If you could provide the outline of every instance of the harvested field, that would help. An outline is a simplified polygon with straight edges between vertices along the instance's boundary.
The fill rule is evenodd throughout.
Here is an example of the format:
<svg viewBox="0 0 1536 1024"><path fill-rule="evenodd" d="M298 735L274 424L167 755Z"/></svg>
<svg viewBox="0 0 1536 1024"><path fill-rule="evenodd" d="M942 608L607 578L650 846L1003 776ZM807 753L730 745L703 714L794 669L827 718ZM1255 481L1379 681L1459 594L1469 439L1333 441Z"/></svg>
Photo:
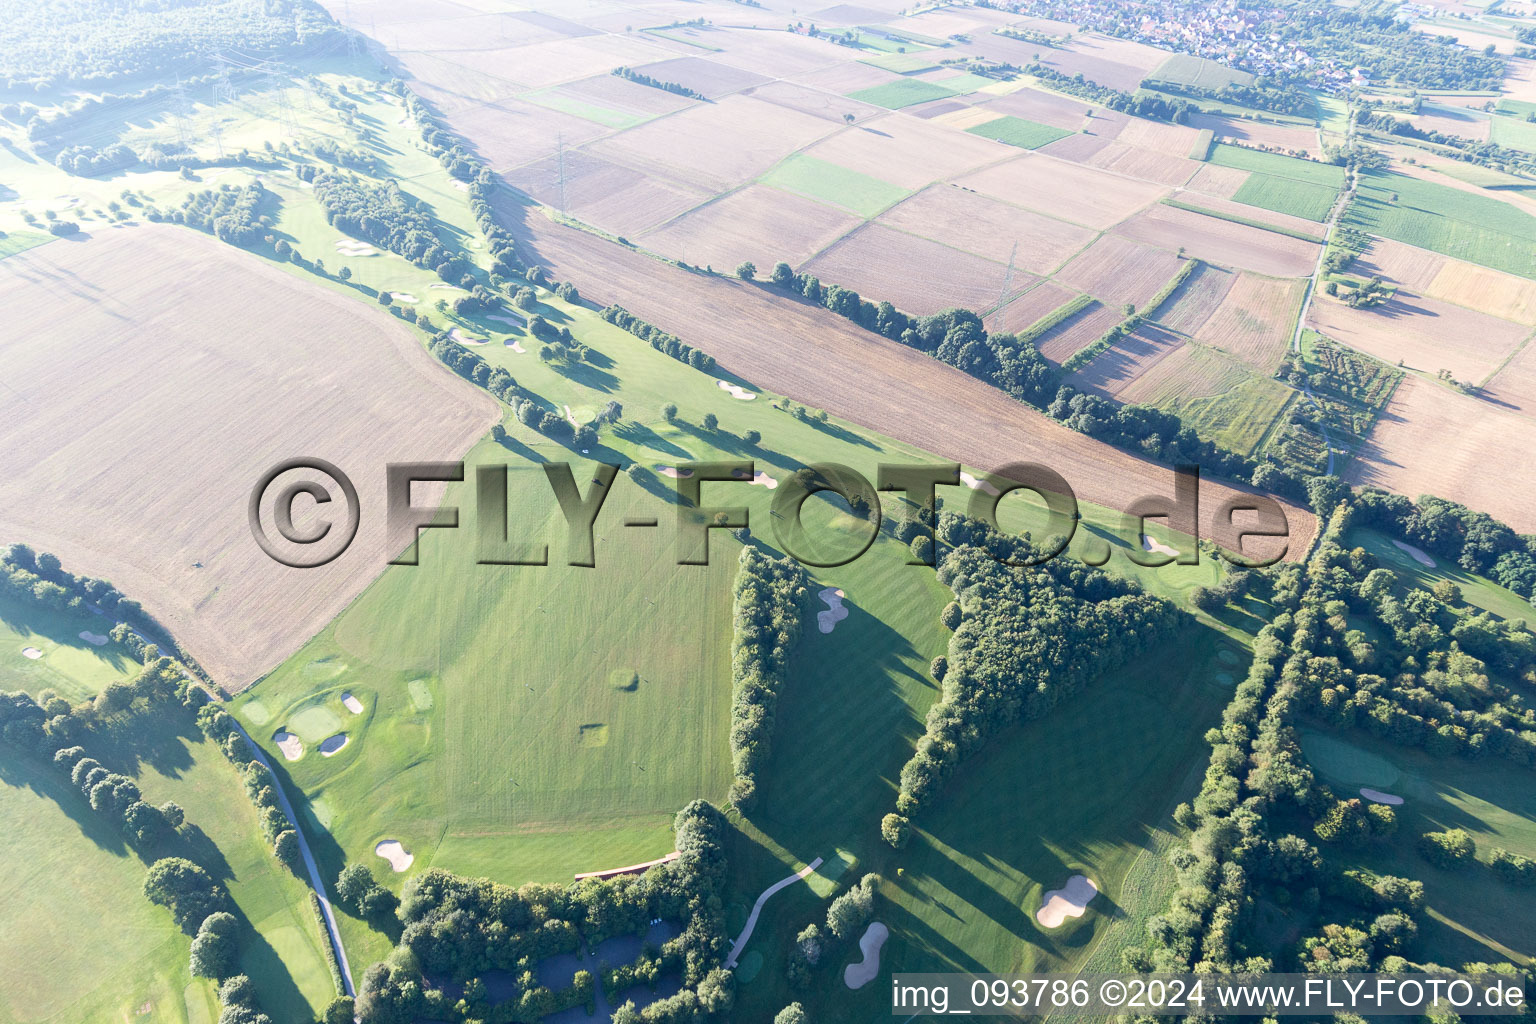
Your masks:
<svg viewBox="0 0 1536 1024"><path fill-rule="evenodd" d="M519 205L502 205L503 220L534 260L561 280L571 280L594 302L619 304L715 356L726 371L813 407L826 408L857 423L972 466L996 466L1019 461L1046 462L1058 468L1081 499L1119 508L1143 494L1171 494L1170 471L1077 434L996 389L916 351L863 330L818 307L786 301L762 289L729 279L692 275L586 233L557 225ZM1204 534L1227 546L1234 541L1214 520L1214 511L1233 489L1212 480L1203 489ZM1316 527L1314 516L1292 505L1284 505L1291 532L1287 550L1299 557Z"/></svg>
<svg viewBox="0 0 1536 1024"><path fill-rule="evenodd" d="M1311 325L1336 340L1387 362L1434 374L1445 368L1458 380L1481 382L1513 352L1530 330L1526 327L1400 289L1392 299L1376 308L1353 309L1342 302L1319 295L1310 308Z"/></svg>
<svg viewBox="0 0 1536 1024"><path fill-rule="evenodd" d="M1241 273L1228 290L1221 304L1209 319L1193 336L1203 343L1217 347L1265 375L1273 374L1293 336L1295 322L1306 287L1304 280L1280 280Z"/></svg>
<svg viewBox="0 0 1536 1024"><path fill-rule="evenodd" d="M617 66L637 66L665 59L672 55L668 50L635 34L625 35L598 35L552 41L535 46L486 50L456 51L450 54L453 61L474 73L496 76L509 75L531 88L541 88L608 73Z"/></svg>
<svg viewBox="0 0 1536 1024"><path fill-rule="evenodd" d="M1503 85L1504 96L1512 101L1536 102L1536 61L1528 59L1512 59L1506 63L1506 75Z"/></svg>
<svg viewBox="0 0 1536 1024"><path fill-rule="evenodd" d="M1012 259L1015 267L1040 275L1049 274L1095 238L1090 230L949 185L933 185L887 211L879 219L879 223L940 242L1005 265Z"/></svg>
<svg viewBox="0 0 1536 1024"><path fill-rule="evenodd" d="M1184 264L1175 254L1163 249L1141 244L1113 234L1106 234L1054 275L1055 280L1091 295L1108 305L1134 304L1139 310L1178 273Z"/></svg>
<svg viewBox="0 0 1536 1024"><path fill-rule="evenodd" d="M409 52L393 55L400 67L401 75L415 91L445 115L455 115L464 110L529 89L529 85L496 75L473 70L453 61L430 54Z"/></svg>
<svg viewBox="0 0 1536 1024"><path fill-rule="evenodd" d="M1186 157L1200 137L1200 130L1194 127L1177 125L1154 121L1138 117L1130 117L1115 138L1120 142L1182 157Z"/></svg>
<svg viewBox="0 0 1536 1024"><path fill-rule="evenodd" d="M1477 141L1489 141L1493 121L1487 113L1469 111L1460 107L1437 103L1423 103L1420 114L1409 119L1414 126L1422 130L1457 136Z"/></svg>
<svg viewBox="0 0 1536 1024"><path fill-rule="evenodd" d="M1449 257L1390 239L1373 237L1368 250L1356 259L1349 272L1366 277L1379 276L1385 281L1423 293L1450 261Z"/></svg>
<svg viewBox="0 0 1536 1024"><path fill-rule="evenodd" d="M1102 230L1121 221L1160 198L1167 191L1163 187L1037 154L1027 154L960 179L957 183L987 195L1064 220Z"/></svg>
<svg viewBox="0 0 1536 1024"><path fill-rule="evenodd" d="M657 115L682 109L695 101L663 90L639 84L611 74L602 74L560 86L557 92L592 103L649 115Z"/></svg>
<svg viewBox="0 0 1536 1024"><path fill-rule="evenodd" d="M0 532L57 554L73 570L109 577L162 621L223 687L239 689L275 665L339 613L397 552L385 550L382 516L363 515L356 542L334 562L320 569L289 569L266 557L252 539L245 512L250 489L273 463L300 453L328 459L353 475L364 508L382 508L386 462L458 457L499 418L496 403L430 360L412 333L387 314L307 283L201 233L165 226L145 226L80 242L45 246L5 260L0 292L11 326L0 346L0 377L9 383L0 401Z"/></svg>
<svg viewBox="0 0 1536 1024"><path fill-rule="evenodd" d="M712 100L753 87L767 84L771 78L702 57L681 57L633 68L638 73L650 76L662 82L679 84Z"/></svg>
<svg viewBox="0 0 1536 1024"><path fill-rule="evenodd" d="M710 195L706 191L642 172L579 150L564 154L565 204L570 215L620 236L636 235L705 202ZM558 208L561 200L559 156L554 156L504 174L506 182L552 208Z"/></svg>
<svg viewBox="0 0 1536 1024"><path fill-rule="evenodd" d="M932 182L950 178L999 159L999 147L994 143L918 119L894 114L888 114L827 137L806 151L807 155L855 170L909 189L920 188Z"/></svg>
<svg viewBox="0 0 1536 1024"><path fill-rule="evenodd" d="M1092 166L1168 186L1183 186L1205 165L1188 158L1128 144L1121 139L1109 141L1085 161Z"/></svg>
<svg viewBox="0 0 1536 1024"><path fill-rule="evenodd" d="M858 121L883 113L881 108L849 100L845 97L791 82L780 81L747 90L744 95L763 100L842 124L846 114L853 114Z"/></svg>
<svg viewBox="0 0 1536 1024"><path fill-rule="evenodd" d="M1278 124L1212 114L1196 114L1189 119L1192 128L1212 130L1218 139L1236 140L1253 146L1277 148L1281 150L1318 154L1317 132L1309 126Z"/></svg>
<svg viewBox="0 0 1536 1024"><path fill-rule="evenodd" d="M568 149L607 133L610 129L584 118L513 98L506 98L495 102L468 108L454 114L452 119L455 129L474 139L478 151L493 169L516 167L557 154L561 139Z"/></svg>
<svg viewBox="0 0 1536 1024"><path fill-rule="evenodd" d="M1297 393L1275 379L1254 373L1242 364L1213 349L1190 344L1168 356L1119 394L1120 401L1149 404L1178 414L1186 426L1232 450L1251 455L1263 445Z"/></svg>
<svg viewBox="0 0 1536 1024"><path fill-rule="evenodd" d="M1240 225L1244 220L1258 224L1276 227L1285 232L1299 232L1314 237L1321 243L1324 228L1319 223L1300 217L1213 196L1176 194L1174 198L1207 211L1218 219L1225 217L1236 218Z"/></svg>
<svg viewBox="0 0 1536 1024"><path fill-rule="evenodd" d="M1115 398L1135 380L1186 344L1185 339L1154 324L1144 323L1069 377L1068 382L1080 389Z"/></svg>
<svg viewBox="0 0 1536 1024"><path fill-rule="evenodd" d="M1194 336L1217 310L1237 278L1234 272L1203 263L1172 293L1159 310L1148 312L1156 315L1159 322L1171 329L1189 335Z"/></svg>
<svg viewBox="0 0 1536 1024"><path fill-rule="evenodd" d="M1076 132L1081 130L1085 122L1085 112L1090 105L1085 101L1029 88L1022 89L984 102L985 109L1000 115L1007 114Z"/></svg>
<svg viewBox="0 0 1536 1024"><path fill-rule="evenodd" d="M1080 73L1089 80L1121 91L1134 92L1146 76L1166 60L1169 52L1127 40L1082 33L1060 48L1042 50L1041 62L1070 77Z"/></svg>
<svg viewBox="0 0 1536 1024"><path fill-rule="evenodd" d="M1248 178L1251 172L1244 170L1209 164L1204 164L1196 174L1186 185L1187 189L1199 192L1209 196L1226 199L1230 199Z"/></svg>
<svg viewBox="0 0 1536 1024"><path fill-rule="evenodd" d="M713 56L720 62L772 78L786 77L803 74L821 68L849 62L857 53L824 40L780 31L760 31L726 28L711 31L711 44L721 47L723 51Z"/></svg>
<svg viewBox="0 0 1536 1024"><path fill-rule="evenodd" d="M1527 340L1524 346L1492 379L1484 388L1484 396L1498 406L1519 411L1529 416L1536 416L1536 346Z"/></svg>
<svg viewBox="0 0 1536 1024"><path fill-rule="evenodd" d="M1158 204L1148 209L1116 228L1116 233L1135 240L1170 249L1184 246L1192 256L1221 265L1276 277L1297 277L1309 275L1316 264L1318 244Z"/></svg>
<svg viewBox="0 0 1536 1024"><path fill-rule="evenodd" d="M1446 259L1440 270L1423 289L1429 295L1501 318L1527 325L1536 325L1536 281L1458 260Z"/></svg>
<svg viewBox="0 0 1536 1024"><path fill-rule="evenodd" d="M1411 496L1430 494L1456 501L1499 518L1519 532L1536 532L1536 503L1530 502L1527 488L1511 486L1508 474L1493 471L1493 467L1521 465L1536 443L1536 423L1524 416L1410 375L1400 384L1369 437L1347 467L1345 478L1353 484L1377 486Z"/></svg>
<svg viewBox="0 0 1536 1024"><path fill-rule="evenodd" d="M769 268L780 259L797 266L860 224L860 219L812 200L764 185L754 184L692 211L639 237L646 246L693 265L729 270L745 260Z"/></svg>
<svg viewBox="0 0 1536 1024"><path fill-rule="evenodd" d="M858 61L848 61L807 73L791 76L792 82L839 95L835 98L840 102L844 101L848 93L889 84L903 79L901 75Z"/></svg>
<svg viewBox="0 0 1536 1024"><path fill-rule="evenodd" d="M1016 333L1023 331L1073 298L1075 293L1047 280L1015 298L1006 305L985 317L984 322L989 331Z"/></svg>
<svg viewBox="0 0 1536 1024"><path fill-rule="evenodd" d="M758 99L730 95L717 103L700 104L671 116L661 118L592 144L588 149L596 155L660 173L714 192L724 191L755 178L790 153L836 130L827 120Z"/></svg>
<svg viewBox="0 0 1536 1024"><path fill-rule="evenodd" d="M1000 302L1007 273L1007 266L871 222L844 238L799 270L818 276L825 283L836 283L877 301L885 300L912 315L927 315L955 306L982 311ZM1028 286L1036 279L1016 271L1010 286L1014 291Z"/></svg>
<svg viewBox="0 0 1536 1024"><path fill-rule="evenodd" d="M1056 325L1036 339L1037 348L1045 358L1059 366L1064 363L1079 351L1097 341L1124 319L1118 309L1096 302L1090 304L1081 311Z"/></svg>
<svg viewBox="0 0 1536 1024"><path fill-rule="evenodd" d="M1042 147L1038 152L1060 159L1075 163L1088 163L1093 156L1111 146L1114 140L1102 136L1079 133L1066 137Z"/></svg>
<svg viewBox="0 0 1536 1024"><path fill-rule="evenodd" d="M903 111L908 115L934 121L959 130L966 130L997 119L996 115L975 103L968 97L957 97L949 99L943 99L908 107Z"/></svg>

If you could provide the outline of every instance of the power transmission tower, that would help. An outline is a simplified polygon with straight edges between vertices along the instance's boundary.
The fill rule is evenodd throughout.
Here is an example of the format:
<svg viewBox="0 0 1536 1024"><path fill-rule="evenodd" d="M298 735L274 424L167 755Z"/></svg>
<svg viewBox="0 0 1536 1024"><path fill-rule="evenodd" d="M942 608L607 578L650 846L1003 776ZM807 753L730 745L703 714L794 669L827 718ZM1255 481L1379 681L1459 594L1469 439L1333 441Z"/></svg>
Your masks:
<svg viewBox="0 0 1536 1024"><path fill-rule="evenodd" d="M230 72L231 62L228 57L220 52L211 53L209 59L217 77L214 92L215 101L221 103L232 103L238 99L238 92L231 79Z"/></svg>
<svg viewBox="0 0 1536 1024"><path fill-rule="evenodd" d="M185 152L191 150L191 134L189 129L188 118L190 111L190 102L187 97L179 75L178 74L173 95L172 112L173 122L177 132L180 151Z"/></svg>
<svg viewBox="0 0 1536 1024"><path fill-rule="evenodd" d="M567 216L566 187L565 164L563 141L563 133L557 133L557 151L558 157L557 166L559 197L559 209L562 217Z"/></svg>
<svg viewBox="0 0 1536 1024"><path fill-rule="evenodd" d="M222 148L222 127L218 121L214 120L209 130L214 139L216 146L218 158L222 160L224 156L224 152Z"/></svg>
<svg viewBox="0 0 1536 1024"><path fill-rule="evenodd" d="M1000 304L1006 301L1014 273L1018 244L1015 240L1011 251L999 301Z"/></svg>

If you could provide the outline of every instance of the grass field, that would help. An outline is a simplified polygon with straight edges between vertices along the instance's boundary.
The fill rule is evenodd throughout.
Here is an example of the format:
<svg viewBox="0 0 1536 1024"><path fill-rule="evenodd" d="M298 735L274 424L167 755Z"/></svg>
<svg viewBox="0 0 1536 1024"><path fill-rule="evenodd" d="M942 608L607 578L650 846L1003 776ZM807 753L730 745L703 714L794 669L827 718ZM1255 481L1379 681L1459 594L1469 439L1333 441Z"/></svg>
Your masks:
<svg viewBox="0 0 1536 1024"><path fill-rule="evenodd" d="M937 84L915 79L903 79L848 93L848 98L892 109L899 109L921 103L953 96L957 91Z"/></svg>
<svg viewBox="0 0 1536 1024"><path fill-rule="evenodd" d="M9 1022L128 1019L209 1024L218 1013L213 983L191 978L187 965L189 942L163 910L148 903L140 891L147 866L61 777L17 757L0 761L0 811L13 828L0 856L9 895L0 911L0 951L8 965L0 975L0 1018ZM240 970L253 977L263 1006L277 1020L311 1020L335 993L305 886L279 864L262 838L256 812L231 765L185 718L179 730L166 712L123 716L86 740L91 756L135 779L149 802L177 801L198 830L189 844L193 856L230 889L242 921ZM164 853L187 855L187 849L169 847Z"/></svg>
<svg viewBox="0 0 1536 1024"><path fill-rule="evenodd" d="M0 690L20 690L35 696L44 689L52 689L72 703L91 697L108 683L131 675L138 667L113 646L99 647L80 637L85 631L99 638L111 629L111 620L93 614L41 609L35 603L19 601L8 595L0 595ZM30 647L41 654L36 658L26 657L22 652Z"/></svg>
<svg viewBox="0 0 1536 1024"><path fill-rule="evenodd" d="M872 217L907 196L909 191L874 177L835 164L802 154L794 154L773 168L760 179L763 183L835 204L867 218Z"/></svg>
<svg viewBox="0 0 1536 1024"><path fill-rule="evenodd" d="M0 260L54 240L54 236L40 232L26 231L10 231L0 238Z"/></svg>
<svg viewBox="0 0 1536 1024"><path fill-rule="evenodd" d="M1328 187L1337 190L1344 184L1344 167L1218 143L1212 151L1208 162L1222 166L1232 167Z"/></svg>
<svg viewBox="0 0 1536 1024"><path fill-rule="evenodd" d="M1403 796L1406 803L1396 809L1399 823L1396 840L1351 854L1345 851L1342 866L1362 865L1375 872L1421 879L1425 886L1426 917L1411 951L1413 960L1457 967L1469 962L1509 959L1528 961L1536 952L1536 921L1527 912L1520 891L1500 883L1485 865L1494 846L1528 857L1536 857L1536 793L1519 773L1495 762L1471 762L1455 756L1435 758L1418 749L1393 745L1359 730L1341 734L1302 731L1302 749L1325 780L1345 796L1364 784ZM1413 840L1423 832L1461 827L1474 835L1480 863L1455 872L1432 866L1413 849Z"/></svg>
<svg viewBox="0 0 1536 1024"><path fill-rule="evenodd" d="M1249 85L1254 79L1254 75L1208 59L1189 54L1174 53L1147 76L1147 82L1192 86L1218 90L1232 84Z"/></svg>
<svg viewBox="0 0 1536 1024"><path fill-rule="evenodd" d="M1525 277L1536 277L1536 254L1532 254L1536 236L1536 217L1490 196L1476 194L1398 174L1367 171L1361 174L1355 197L1343 218L1347 226Z"/></svg>
<svg viewBox="0 0 1536 1024"><path fill-rule="evenodd" d="M1009 144L1024 149L1035 149L1073 134L1071 131L1042 124L1009 115L966 129L969 133Z"/></svg>
<svg viewBox="0 0 1536 1024"><path fill-rule="evenodd" d="M1491 118L1491 139L1496 144L1530 153L1536 153L1536 123L1528 122L1522 117L1503 116Z"/></svg>
<svg viewBox="0 0 1536 1024"><path fill-rule="evenodd" d="M1319 222L1325 222L1339 191L1335 188L1292 178L1262 173L1252 173L1231 198L1238 202Z"/></svg>
<svg viewBox="0 0 1536 1024"><path fill-rule="evenodd" d="M1499 113L1513 116L1522 119L1531 114L1536 114L1536 102L1517 100L1506 98L1502 98L1497 101L1495 109Z"/></svg>
<svg viewBox="0 0 1536 1024"><path fill-rule="evenodd" d="M1182 391L1183 380L1167 382L1162 395L1150 401L1159 407L1178 414L1184 423L1199 434L1239 453L1250 454L1261 448L1295 397L1296 392L1277 381L1254 373L1246 366L1208 349L1196 349L1190 354L1188 374L1201 382L1199 391L1206 393L1191 397ZM1205 369L1202 363L1214 363L1217 368Z"/></svg>

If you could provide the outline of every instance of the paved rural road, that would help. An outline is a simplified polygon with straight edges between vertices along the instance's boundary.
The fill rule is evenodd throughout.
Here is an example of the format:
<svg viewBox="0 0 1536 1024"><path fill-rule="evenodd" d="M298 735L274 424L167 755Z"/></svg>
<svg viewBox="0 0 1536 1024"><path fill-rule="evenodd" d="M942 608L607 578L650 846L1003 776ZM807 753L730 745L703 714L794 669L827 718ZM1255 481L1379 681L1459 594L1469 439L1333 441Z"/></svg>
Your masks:
<svg viewBox="0 0 1536 1024"><path fill-rule="evenodd" d="M349 965L333 910L326 894L326 889L311 850L295 813L272 766L261 749L236 720L235 728L250 744L254 757L272 777L274 790L282 810L293 826L314 892L317 896L336 956L345 994L349 996L356 996Z"/></svg>
<svg viewBox="0 0 1536 1024"><path fill-rule="evenodd" d="M769 898L782 889L806 877L817 869L824 860L818 856L798 872L768 887L756 900L745 926L733 945L724 965L729 969L737 966L739 956L750 938L763 906Z"/></svg>

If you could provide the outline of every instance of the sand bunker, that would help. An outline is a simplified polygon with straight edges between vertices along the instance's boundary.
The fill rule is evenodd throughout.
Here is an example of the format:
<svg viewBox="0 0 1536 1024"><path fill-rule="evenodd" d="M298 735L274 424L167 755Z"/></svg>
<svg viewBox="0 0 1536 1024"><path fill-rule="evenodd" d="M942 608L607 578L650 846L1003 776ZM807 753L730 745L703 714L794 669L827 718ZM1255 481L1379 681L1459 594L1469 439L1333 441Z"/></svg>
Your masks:
<svg viewBox="0 0 1536 1024"><path fill-rule="evenodd" d="M372 245L354 240L342 239L335 243L336 251L346 256L361 257L377 255L377 251Z"/></svg>
<svg viewBox="0 0 1536 1024"><path fill-rule="evenodd" d="M844 980L847 987L856 990L875 979L879 972L880 951L889 935L887 926L880 922L872 922L861 937L859 943L862 960L848 965L845 969Z"/></svg>
<svg viewBox="0 0 1536 1024"><path fill-rule="evenodd" d="M979 479L971 474L961 471L960 476L961 482L966 486L972 489L984 491L993 496L998 496L1001 492L996 486L987 481Z"/></svg>
<svg viewBox="0 0 1536 1024"><path fill-rule="evenodd" d="M82 631L78 634L79 638L95 646L104 646L110 638L106 635L96 633L88 631Z"/></svg>
<svg viewBox="0 0 1536 1024"><path fill-rule="evenodd" d="M763 486L771 490L778 486L778 481L763 471L757 471L749 482L754 485ZM747 480L745 472L733 470L732 473L733 477L740 480Z"/></svg>
<svg viewBox="0 0 1536 1024"><path fill-rule="evenodd" d="M469 182L455 181L453 186L461 192L468 192L470 188Z"/></svg>
<svg viewBox="0 0 1536 1024"><path fill-rule="evenodd" d="M342 703L348 710L354 714L362 714L365 709L361 701L349 692L344 692L341 697Z"/></svg>
<svg viewBox="0 0 1536 1024"><path fill-rule="evenodd" d="M515 354L525 354L526 351L516 339L508 338L505 343L506 347L511 349Z"/></svg>
<svg viewBox="0 0 1536 1024"><path fill-rule="evenodd" d="M291 733L281 730L273 734L272 738L287 761L297 761L304 755L303 743L299 737Z"/></svg>
<svg viewBox="0 0 1536 1024"><path fill-rule="evenodd" d="M1401 806L1405 802L1403 797L1366 787L1362 787L1359 791L1361 796L1374 803L1396 806Z"/></svg>
<svg viewBox="0 0 1536 1024"><path fill-rule="evenodd" d="M499 314L497 315L487 315L486 319L500 322L519 327L525 326L525 322L518 318Z"/></svg>
<svg viewBox="0 0 1536 1024"><path fill-rule="evenodd" d="M474 346L484 345L488 342L487 338L469 335L464 332L458 327L453 327L449 333L451 339L463 345Z"/></svg>
<svg viewBox="0 0 1536 1024"><path fill-rule="evenodd" d="M460 291L464 290L456 286L445 283L435 283L428 286L428 290L437 290Z"/></svg>
<svg viewBox="0 0 1536 1024"><path fill-rule="evenodd" d="M403 872L409 868L413 862L414 856L405 850L400 842L393 840L379 841L375 848L375 853L389 862L394 872L398 873Z"/></svg>
<svg viewBox="0 0 1536 1024"><path fill-rule="evenodd" d="M843 603L846 594L840 589L828 587L821 590L818 596L827 605L829 609L817 613L818 625L821 633L826 634L832 633L837 623L846 618L850 613Z"/></svg>
<svg viewBox="0 0 1536 1024"><path fill-rule="evenodd" d="M1429 568L1436 568L1436 561L1419 547L1394 539L1392 544L1422 565Z"/></svg>
<svg viewBox="0 0 1536 1024"><path fill-rule="evenodd" d="M1077 918L1083 915L1088 904L1099 893L1096 884L1084 875L1073 875L1062 889L1048 891L1043 894L1043 904L1036 916L1038 923L1047 928L1057 928L1068 918Z"/></svg>
<svg viewBox="0 0 1536 1024"><path fill-rule="evenodd" d="M325 739L319 746L320 753L325 757L333 756L344 748L350 742L347 734L341 733Z"/></svg>
<svg viewBox="0 0 1536 1024"><path fill-rule="evenodd" d="M413 305L418 304L421 300L413 294L405 292L391 292L390 295L394 301Z"/></svg>
<svg viewBox="0 0 1536 1024"><path fill-rule="evenodd" d="M578 428L584 425L576 417L573 413L569 405L564 406L565 417L573 426Z"/></svg>
<svg viewBox="0 0 1536 1024"><path fill-rule="evenodd" d="M749 401L755 399L756 394L739 386L723 380L717 380L717 384L721 389L726 391L731 394L733 398L740 400L745 400Z"/></svg>
<svg viewBox="0 0 1536 1024"><path fill-rule="evenodd" d="M1155 552L1175 557L1179 556L1180 552L1176 549L1153 539L1149 536L1143 534L1142 539L1143 549L1150 552Z"/></svg>
<svg viewBox="0 0 1536 1024"><path fill-rule="evenodd" d="M22 655L27 658L32 660L36 660L42 658L42 653L38 648L28 646L22 649Z"/></svg>
<svg viewBox="0 0 1536 1024"><path fill-rule="evenodd" d="M658 472L662 475L673 479L686 478L693 476L693 469L680 469L668 466L658 466Z"/></svg>

